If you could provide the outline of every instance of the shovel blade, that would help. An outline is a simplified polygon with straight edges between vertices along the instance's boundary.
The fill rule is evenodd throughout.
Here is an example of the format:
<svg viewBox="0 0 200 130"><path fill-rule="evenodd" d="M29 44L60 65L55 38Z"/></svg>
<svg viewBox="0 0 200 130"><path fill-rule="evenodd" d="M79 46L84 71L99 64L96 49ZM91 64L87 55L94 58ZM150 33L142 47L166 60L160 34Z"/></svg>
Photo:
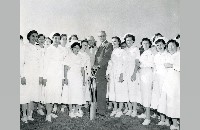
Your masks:
<svg viewBox="0 0 200 130"><path fill-rule="evenodd" d="M96 103L95 102L91 102L90 109L90 120L91 120L95 119L96 115Z"/></svg>

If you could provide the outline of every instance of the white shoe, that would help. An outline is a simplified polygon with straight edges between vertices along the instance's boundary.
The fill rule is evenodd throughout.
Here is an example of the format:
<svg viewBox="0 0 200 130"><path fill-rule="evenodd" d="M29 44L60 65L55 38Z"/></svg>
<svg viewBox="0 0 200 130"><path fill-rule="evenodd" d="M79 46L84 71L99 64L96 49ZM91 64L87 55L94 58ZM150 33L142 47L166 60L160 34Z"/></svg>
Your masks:
<svg viewBox="0 0 200 130"><path fill-rule="evenodd" d="M118 111L115 116L116 117L121 117L123 115L122 111Z"/></svg>
<svg viewBox="0 0 200 130"><path fill-rule="evenodd" d="M132 111L132 112L131 116L134 117L138 116L137 115L137 111Z"/></svg>
<svg viewBox="0 0 200 130"><path fill-rule="evenodd" d="M113 112L109 115L112 117L117 114L117 111L111 111Z"/></svg>
<svg viewBox="0 0 200 130"><path fill-rule="evenodd" d="M74 111L73 111L69 113L69 115L71 118L75 118L76 117L76 113L75 115Z"/></svg>
<svg viewBox="0 0 200 130"><path fill-rule="evenodd" d="M123 114L127 113L128 111L128 109L125 109L123 112Z"/></svg>
<svg viewBox="0 0 200 130"><path fill-rule="evenodd" d="M28 116L27 120L33 121L35 120L31 117L33 116Z"/></svg>
<svg viewBox="0 0 200 130"><path fill-rule="evenodd" d="M158 117L157 116L155 113L150 117L154 118Z"/></svg>
<svg viewBox="0 0 200 130"><path fill-rule="evenodd" d="M172 125L170 126L170 130L179 130L179 126L175 127L176 126Z"/></svg>
<svg viewBox="0 0 200 130"><path fill-rule="evenodd" d="M132 113L131 109L130 111L129 109L125 115L130 116Z"/></svg>
<svg viewBox="0 0 200 130"><path fill-rule="evenodd" d="M42 109L38 110L37 109L37 113L41 115L45 115Z"/></svg>
<svg viewBox="0 0 200 130"><path fill-rule="evenodd" d="M82 117L84 114L82 110L80 108L78 112L78 117Z"/></svg>
<svg viewBox="0 0 200 130"><path fill-rule="evenodd" d="M141 124L144 125L149 125L150 124L150 120L149 119L145 119L143 123Z"/></svg>
<svg viewBox="0 0 200 130"><path fill-rule="evenodd" d="M27 116L25 116L21 118L21 121L25 123L28 123Z"/></svg>
<svg viewBox="0 0 200 130"><path fill-rule="evenodd" d="M69 112L69 116L71 117L71 113L73 112Z"/></svg>
<svg viewBox="0 0 200 130"><path fill-rule="evenodd" d="M164 126L162 125L165 125L165 122L161 121L156 125Z"/></svg>
<svg viewBox="0 0 200 130"><path fill-rule="evenodd" d="M54 107L52 111L52 112L56 113L57 111L57 107Z"/></svg>
<svg viewBox="0 0 200 130"><path fill-rule="evenodd" d="M113 108L110 106L108 106L109 111L111 109Z"/></svg>
<svg viewBox="0 0 200 130"><path fill-rule="evenodd" d="M164 124L164 125L169 126L170 126L170 125L169 121L165 121Z"/></svg>
<svg viewBox="0 0 200 130"><path fill-rule="evenodd" d="M83 115L81 113L77 112L73 114L76 116L74 117L82 117Z"/></svg>
<svg viewBox="0 0 200 130"><path fill-rule="evenodd" d="M137 116L138 118L142 118L145 119L146 117L146 116L143 112L142 114Z"/></svg>
<svg viewBox="0 0 200 130"><path fill-rule="evenodd" d="M71 118L71 114L74 113L74 109L73 108L70 112L69 110L69 115Z"/></svg>
<svg viewBox="0 0 200 130"><path fill-rule="evenodd" d="M56 118L59 117L55 114L51 113L50 115L52 118Z"/></svg>
<svg viewBox="0 0 200 130"><path fill-rule="evenodd" d="M46 121L51 122L51 114L50 114L46 116Z"/></svg>
<svg viewBox="0 0 200 130"><path fill-rule="evenodd" d="M83 117L83 112L80 108L78 112L78 113L82 115Z"/></svg>
<svg viewBox="0 0 200 130"><path fill-rule="evenodd" d="M64 113L64 108L61 108L61 112Z"/></svg>

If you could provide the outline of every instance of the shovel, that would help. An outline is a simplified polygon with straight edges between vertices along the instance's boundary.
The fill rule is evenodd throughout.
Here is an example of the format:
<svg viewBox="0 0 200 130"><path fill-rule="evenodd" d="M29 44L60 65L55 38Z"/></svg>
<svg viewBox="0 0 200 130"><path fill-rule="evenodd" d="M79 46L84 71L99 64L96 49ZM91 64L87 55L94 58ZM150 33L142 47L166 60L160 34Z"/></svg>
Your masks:
<svg viewBox="0 0 200 130"><path fill-rule="evenodd" d="M90 113L90 120L91 120L95 119L96 115L96 111L97 107L96 104L97 106L96 99L96 81L94 77L92 79L91 77L91 82L90 86L91 90L91 98Z"/></svg>

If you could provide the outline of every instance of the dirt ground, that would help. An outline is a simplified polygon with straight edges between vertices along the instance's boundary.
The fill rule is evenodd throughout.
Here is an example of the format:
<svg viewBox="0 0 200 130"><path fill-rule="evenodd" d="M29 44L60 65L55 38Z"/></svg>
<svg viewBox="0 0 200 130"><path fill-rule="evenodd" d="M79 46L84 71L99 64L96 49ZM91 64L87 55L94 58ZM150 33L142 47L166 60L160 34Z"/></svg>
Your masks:
<svg viewBox="0 0 200 130"><path fill-rule="evenodd" d="M112 118L109 116L111 112L111 110L107 110L107 114L106 117L98 117L94 120L90 120L89 117L89 109L87 109L83 108L84 116L81 118L71 118L68 116L68 112L66 109L65 113L62 113L58 111L58 118L54 119L53 118L51 123L45 121L45 116L38 115L36 111L34 111L33 115L34 121L30 121L26 124L21 121L20 122L20 129L23 130L170 130L169 127L165 126L159 126L155 125L160 121L156 118L154 119L152 118L149 126L143 126L142 123L144 119L140 119L136 117L135 118L128 116L123 115L119 118ZM138 114L142 113L142 109L138 109Z"/></svg>

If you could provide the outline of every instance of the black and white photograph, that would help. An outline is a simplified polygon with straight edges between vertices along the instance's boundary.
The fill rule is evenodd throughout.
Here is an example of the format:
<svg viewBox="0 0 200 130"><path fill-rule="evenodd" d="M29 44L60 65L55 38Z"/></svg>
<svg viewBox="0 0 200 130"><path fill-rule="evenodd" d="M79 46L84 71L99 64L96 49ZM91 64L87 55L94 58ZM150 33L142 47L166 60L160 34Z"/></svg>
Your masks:
<svg viewBox="0 0 200 130"><path fill-rule="evenodd" d="M20 129L23 130L180 130L181 119L180 118L180 52L181 48L180 37L180 0L83 0L20 0L20 78L19 82L20 94Z"/></svg>

